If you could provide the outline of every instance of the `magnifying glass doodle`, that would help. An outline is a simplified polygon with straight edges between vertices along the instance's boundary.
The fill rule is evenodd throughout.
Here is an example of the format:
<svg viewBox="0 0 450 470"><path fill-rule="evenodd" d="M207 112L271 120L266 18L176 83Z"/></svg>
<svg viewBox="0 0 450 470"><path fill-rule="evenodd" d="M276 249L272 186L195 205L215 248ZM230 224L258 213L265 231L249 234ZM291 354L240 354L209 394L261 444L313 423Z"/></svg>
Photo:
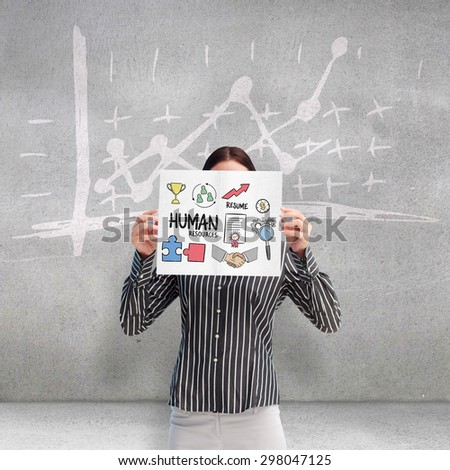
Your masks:
<svg viewBox="0 0 450 470"><path fill-rule="evenodd" d="M260 219L256 219L252 224L252 230L257 233L260 239L265 242L265 246L266 256L269 261L271 258L271 252L269 242L274 236L274 231L272 227L275 223L275 219L269 218L264 223Z"/></svg>

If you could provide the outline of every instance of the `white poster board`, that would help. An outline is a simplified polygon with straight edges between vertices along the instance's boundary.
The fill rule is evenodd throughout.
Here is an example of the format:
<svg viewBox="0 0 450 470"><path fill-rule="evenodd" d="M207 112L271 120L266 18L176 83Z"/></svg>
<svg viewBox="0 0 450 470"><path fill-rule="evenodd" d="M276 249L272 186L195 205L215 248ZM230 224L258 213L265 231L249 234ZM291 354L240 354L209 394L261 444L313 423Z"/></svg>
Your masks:
<svg viewBox="0 0 450 470"><path fill-rule="evenodd" d="M161 170L160 174L158 242L157 247L157 274L166 274L265 276L279 276L281 260L281 241L283 234L280 229L280 217L282 201L282 173L278 171L241 171L183 170Z"/></svg>

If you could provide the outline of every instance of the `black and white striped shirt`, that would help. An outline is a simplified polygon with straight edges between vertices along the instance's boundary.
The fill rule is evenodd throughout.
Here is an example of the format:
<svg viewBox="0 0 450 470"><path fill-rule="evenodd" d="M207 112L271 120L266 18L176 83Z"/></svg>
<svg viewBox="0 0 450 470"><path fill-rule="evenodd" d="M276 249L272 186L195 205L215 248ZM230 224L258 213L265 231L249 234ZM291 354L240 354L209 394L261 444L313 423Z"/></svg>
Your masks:
<svg viewBox="0 0 450 470"><path fill-rule="evenodd" d="M135 250L130 274L125 280L121 295L120 323L124 333L130 336L140 334L150 326L176 298L180 298L182 335L171 383L169 404L188 411L209 411L227 413L242 412L251 407L267 406L279 403L279 391L277 377L273 364L272 329L275 311L286 296L290 297L298 309L322 332L330 333L339 330L341 313L338 299L328 275L320 271L309 244L306 249L304 260L290 249L286 250L287 244L283 241L282 257L283 263L281 276L173 275L156 274L155 252L142 262L139 252Z"/></svg>

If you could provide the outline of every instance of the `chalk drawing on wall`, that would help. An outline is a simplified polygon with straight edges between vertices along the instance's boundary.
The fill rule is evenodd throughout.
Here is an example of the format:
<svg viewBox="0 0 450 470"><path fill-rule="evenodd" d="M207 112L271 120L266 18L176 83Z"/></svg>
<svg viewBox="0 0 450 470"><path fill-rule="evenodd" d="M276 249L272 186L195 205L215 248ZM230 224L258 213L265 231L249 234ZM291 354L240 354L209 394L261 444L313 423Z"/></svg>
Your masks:
<svg viewBox="0 0 450 470"><path fill-rule="evenodd" d="M366 182L361 185L363 186L367 186L368 188L368 192L370 192L373 185L376 184L381 184L387 182L384 180L374 179L372 170L370 173L369 179Z"/></svg>
<svg viewBox="0 0 450 470"><path fill-rule="evenodd" d="M117 124L118 122L124 120L129 119L133 116L125 116L119 117L117 112L118 108L118 106L116 106L114 110L114 114L112 119L105 119L104 122L107 123L113 123L114 125L114 130L117 131Z"/></svg>
<svg viewBox="0 0 450 470"><path fill-rule="evenodd" d="M22 153L18 156L22 157L39 156L43 157L47 157L48 155L44 153L40 153L26 152L27 153Z"/></svg>
<svg viewBox="0 0 450 470"><path fill-rule="evenodd" d="M269 105L267 102L265 105L265 109L263 113L258 114L258 117L260 117L268 121L269 117L281 114L280 112L273 112L269 111ZM250 116L250 120L255 120L256 118L254 115Z"/></svg>
<svg viewBox="0 0 450 470"><path fill-rule="evenodd" d="M369 112L368 111L367 116L374 115L372 114L377 114L382 118L384 117L382 113L385 111L392 109L393 109L393 106L380 106L375 98L373 98L373 101L375 105L375 108Z"/></svg>
<svg viewBox="0 0 450 470"><path fill-rule="evenodd" d="M155 82L156 64L157 66L158 54L159 50L160 49L156 48L154 60L153 64L152 77L152 81Z"/></svg>
<svg viewBox="0 0 450 470"><path fill-rule="evenodd" d="M111 51L110 56L110 71L109 80L111 84L113 80L113 51Z"/></svg>
<svg viewBox="0 0 450 470"><path fill-rule="evenodd" d="M333 101L331 101L332 109L324 114L323 113L323 118L324 118L334 113L338 127L340 127L339 111L340 112L348 111L352 110L350 108L340 107L338 108Z"/></svg>
<svg viewBox="0 0 450 470"><path fill-rule="evenodd" d="M375 137L373 137L369 148L368 147L368 152L370 152L374 159L375 157L375 151L378 150L383 150L390 149L393 147L391 146L385 146L387 145L381 146L375 146Z"/></svg>
<svg viewBox="0 0 450 470"><path fill-rule="evenodd" d="M414 215L406 213L353 207L342 204L319 201L302 201L300 204L309 217L317 217L323 220L326 218L327 211L333 213L333 218L338 218L342 216L347 217L348 220L375 221L385 221L425 223L436 222L440 219ZM287 206L289 205L294 207L299 202L294 200L282 202Z"/></svg>
<svg viewBox="0 0 450 470"><path fill-rule="evenodd" d="M347 53L347 39L342 37L336 39L331 45L331 58L311 96L300 102L294 115L270 131L264 121L270 116L267 105L265 113L258 113L250 96L253 85L252 79L244 75L233 83L226 99L210 113L202 114L207 119L172 147L169 148L167 135L158 134L151 136L149 147L133 158L125 154L125 142L119 138L110 138L105 149L110 156L103 160L113 164L114 172L106 178L98 178L92 186L89 171L90 157L88 123L86 40L76 25L73 30L73 50L76 145L76 168L75 198L72 217L66 220L52 221L32 225L33 233L13 236L14 240L34 237L49 238L69 236L73 243L75 257L82 254L85 237L89 231L103 230L103 220L114 215L118 220L116 226L121 226L125 223L123 214L115 214L116 199L127 199L137 203L145 201L154 192L154 183L161 170L175 164L187 169L198 169L180 156L211 127L217 128L218 119L233 113L227 110L231 104L240 104L250 112L250 120L256 124L260 137L245 150L249 152L259 151L261 156L264 148L270 149L278 161L280 169L285 176L295 171L299 162L311 156L330 143L331 139L314 143L310 138L305 142L295 145L295 149L304 148L307 152L296 157L280 147L275 138L277 133L296 122L309 123L321 110L320 95L330 75L334 62L340 57ZM330 202L301 200L301 205L307 214L325 219L331 206L334 217L347 216L349 220L385 220L415 222L437 222L434 218L396 212L355 207ZM91 188L99 194L109 194L99 204L111 203L113 213L92 218L85 213ZM131 169L142 162L157 157L161 159L145 181L135 182ZM336 154L342 161L342 150L355 150L360 146L342 146L336 137L336 146L327 153ZM332 197L331 189L351 184L344 181L333 181L329 175L326 182L328 198ZM384 111L391 110L392 106L380 106L374 97L375 108L366 115L377 114L381 119ZM131 192L119 195L114 187L117 180L125 181ZM300 176L296 186L302 200L304 188L323 185L323 183L303 184ZM369 180L362 184L370 190L376 184L386 183L384 180L374 180L372 172ZM153 120L158 121L180 119L180 116L170 116L168 103L165 115ZM154 82L158 52L156 48L152 76ZM285 205L294 207L299 204L299 200L284 201ZM141 211L129 213L130 218L135 218ZM372 156L377 149L372 138ZM210 152L208 143L205 150L205 156ZM254 40L251 47L251 55L253 60Z"/></svg>
<svg viewBox="0 0 450 470"><path fill-rule="evenodd" d="M36 119L32 120L28 120L27 122L30 124L45 124L54 122L53 120L47 119Z"/></svg>
<svg viewBox="0 0 450 470"><path fill-rule="evenodd" d="M225 112L222 106L220 107L219 107L215 105L214 107L214 111L210 113L205 113L201 116L208 118L212 118L212 122L214 129L218 130L217 129L217 119L222 116L235 114L233 113L235 112Z"/></svg>
<svg viewBox="0 0 450 470"><path fill-rule="evenodd" d="M329 199L331 200L332 196L332 187L336 187L349 185L351 183L347 182L332 182L331 177L328 177L326 183L327 190Z"/></svg>
<svg viewBox="0 0 450 470"><path fill-rule="evenodd" d="M26 194L22 194L19 196L24 197L39 197L48 196L52 194L51 192L46 192L48 193L42 193Z"/></svg>
<svg viewBox="0 0 450 470"><path fill-rule="evenodd" d="M340 160L342 161L342 151L345 150L350 150L359 148L359 146L352 145L348 146L341 146L338 138L336 138L336 146L332 149L327 152L327 154L337 154Z"/></svg>
<svg viewBox="0 0 450 470"><path fill-rule="evenodd" d="M308 140L302 143L296 144L293 149L296 149L304 147L306 148L306 153L301 156L297 157L297 161L299 161L311 155L326 145L331 142L331 139L321 142L315 142L311 141L310 137L308 137Z"/></svg>
<svg viewBox="0 0 450 470"><path fill-rule="evenodd" d="M157 117L153 119L153 122L165 121L169 124L172 119L181 119L181 116L170 115L169 110L169 106L170 105L166 104L166 111L164 115L162 116Z"/></svg>
<svg viewBox="0 0 450 470"><path fill-rule="evenodd" d="M419 64L417 76L418 79L422 78L421 77L421 75L423 63L423 59L422 59Z"/></svg>
<svg viewBox="0 0 450 470"><path fill-rule="evenodd" d="M197 156L204 157L206 159L208 158L211 153L210 146L209 147L209 143L207 140L206 144L205 149L203 152L199 152L198 151Z"/></svg>
<svg viewBox="0 0 450 470"><path fill-rule="evenodd" d="M325 183L312 183L306 184L302 182L301 174L299 172L298 174L298 182L292 187L298 188L298 192L300 200L301 199L303 199L303 190L304 188L321 186Z"/></svg>

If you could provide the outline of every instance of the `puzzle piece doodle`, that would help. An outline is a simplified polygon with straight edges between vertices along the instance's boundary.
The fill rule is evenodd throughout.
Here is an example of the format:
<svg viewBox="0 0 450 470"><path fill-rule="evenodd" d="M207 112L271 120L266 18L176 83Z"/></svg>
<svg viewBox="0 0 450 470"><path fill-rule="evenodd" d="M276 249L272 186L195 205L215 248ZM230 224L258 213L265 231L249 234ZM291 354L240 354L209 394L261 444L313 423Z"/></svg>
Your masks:
<svg viewBox="0 0 450 470"><path fill-rule="evenodd" d="M177 237L174 235L170 235L168 241L162 242L162 250L167 249L167 253L162 253L162 261L175 262L181 262L181 252L176 252L178 248L181 251L182 243L177 241Z"/></svg>
<svg viewBox="0 0 450 470"><path fill-rule="evenodd" d="M204 262L205 252L205 244L193 243L189 243L189 246L183 250L183 254L187 257L187 261L190 262Z"/></svg>

